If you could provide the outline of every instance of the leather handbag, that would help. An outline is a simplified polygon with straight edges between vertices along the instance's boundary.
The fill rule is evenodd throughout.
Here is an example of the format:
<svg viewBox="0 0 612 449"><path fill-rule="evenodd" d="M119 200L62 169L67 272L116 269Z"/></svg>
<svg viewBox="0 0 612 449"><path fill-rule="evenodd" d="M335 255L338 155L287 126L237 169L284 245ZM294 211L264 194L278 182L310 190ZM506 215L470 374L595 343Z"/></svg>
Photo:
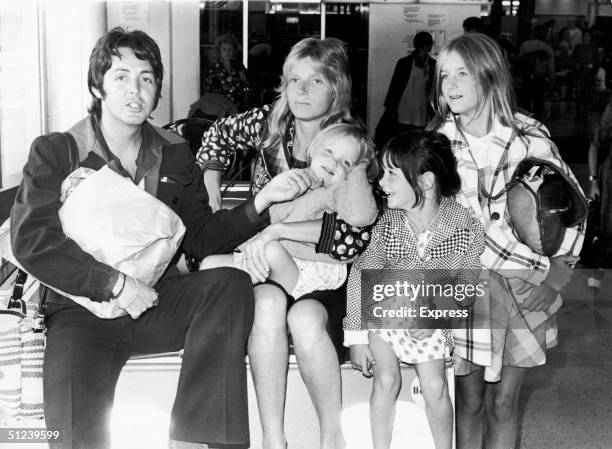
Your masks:
<svg viewBox="0 0 612 449"><path fill-rule="evenodd" d="M575 226L586 220L588 208L584 196L577 185L555 165L549 161L536 158L527 158L519 163L505 190L507 195L507 208L512 220L514 231L520 241L528 246L534 251L545 256L553 256L559 250L567 228Z"/></svg>

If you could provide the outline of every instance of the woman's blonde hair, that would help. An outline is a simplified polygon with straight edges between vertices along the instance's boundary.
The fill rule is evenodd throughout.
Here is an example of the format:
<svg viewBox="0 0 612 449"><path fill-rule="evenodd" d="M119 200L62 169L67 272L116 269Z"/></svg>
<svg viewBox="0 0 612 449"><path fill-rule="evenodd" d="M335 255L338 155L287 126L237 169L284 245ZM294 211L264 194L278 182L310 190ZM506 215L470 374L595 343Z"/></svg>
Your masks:
<svg viewBox="0 0 612 449"><path fill-rule="evenodd" d="M341 138L346 137L353 139L356 145L357 157L356 156L355 166L363 162L369 164L374 160L375 154L375 146L372 139L362 127L356 124L342 123L338 123L322 129L315 137L307 148L307 159L309 164L312 157L312 152L316 150L320 150L332 144Z"/></svg>
<svg viewBox="0 0 612 449"><path fill-rule="evenodd" d="M352 85L350 76L348 56L346 48L343 42L334 38L319 39L315 38L305 38L294 45L285 60L282 72L280 85L277 89L279 96L273 105L268 120L268 133L262 144L264 150L276 148L286 133L293 116L290 110L287 97L287 90L289 73L292 67L297 61L310 58L314 65L314 69L321 74L332 87L334 96L331 106L321 122L321 128L325 128L330 124L342 122L355 122L350 112L352 100Z"/></svg>
<svg viewBox="0 0 612 449"><path fill-rule="evenodd" d="M467 69L474 79L479 97L480 108L479 115L484 108L486 101L490 101L492 114L497 118L502 125L512 128L518 135L522 135L513 118L517 108L513 90L511 74L498 44L491 38L481 33L469 33L460 36L447 43L441 51L437 61L433 85L431 102L436 114L431 124L427 128L436 130L443 124L451 110L444 98L442 91L442 84L441 71L450 53L454 52L460 56L464 62Z"/></svg>

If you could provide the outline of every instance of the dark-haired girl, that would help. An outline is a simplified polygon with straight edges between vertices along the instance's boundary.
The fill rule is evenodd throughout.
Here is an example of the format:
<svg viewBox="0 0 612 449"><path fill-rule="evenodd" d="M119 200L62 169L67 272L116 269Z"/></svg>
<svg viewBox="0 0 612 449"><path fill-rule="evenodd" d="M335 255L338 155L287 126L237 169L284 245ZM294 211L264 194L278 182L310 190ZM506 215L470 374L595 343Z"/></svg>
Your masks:
<svg viewBox="0 0 612 449"><path fill-rule="evenodd" d="M345 323L345 345L349 346L353 367L374 378L371 400L371 418L374 449L390 448L396 399L401 386L400 363L414 364L420 382L428 419L436 449L452 448L453 414L444 368L444 360L450 353L452 337L447 330L418 328L418 320L400 329L387 329L387 324L374 329L362 322L361 285L361 269L399 269L406 273L422 273L426 270L480 269L479 257L484 248L484 230L480 222L472 217L469 211L454 201L453 196L459 191L461 184L456 161L451 151L449 139L440 134L423 131L413 131L398 136L389 141L379 157L384 173L379 183L387 199L387 209L373 230L371 243L352 268L349 278L347 312Z"/></svg>

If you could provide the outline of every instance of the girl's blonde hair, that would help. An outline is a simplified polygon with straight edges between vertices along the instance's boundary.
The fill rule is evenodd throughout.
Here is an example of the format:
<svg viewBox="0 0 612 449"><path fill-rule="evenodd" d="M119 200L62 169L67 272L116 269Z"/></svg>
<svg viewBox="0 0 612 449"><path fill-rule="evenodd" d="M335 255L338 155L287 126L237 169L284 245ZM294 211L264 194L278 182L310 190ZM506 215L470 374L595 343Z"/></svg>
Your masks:
<svg viewBox="0 0 612 449"><path fill-rule="evenodd" d="M450 53L454 52L460 56L464 62L467 69L474 79L478 91L480 106L479 115L484 108L486 100L491 102L491 111L502 125L512 128L519 135L523 134L516 124L513 117L517 109L510 72L499 46L493 39L481 33L468 33L451 40L441 51L437 61L433 85L431 102L436 114L428 129L437 130L444 122L451 111L443 96L441 71Z"/></svg>
<svg viewBox="0 0 612 449"><path fill-rule="evenodd" d="M329 110L323 118L321 125L322 129L333 123L346 122L355 122L350 112L352 100L352 88L347 51L343 42L334 38L319 39L315 38L305 38L294 45L284 62L280 85L277 89L279 96L273 105L268 120L268 133L262 144L264 150L276 148L286 133L293 116L288 105L287 92L289 73L293 65L299 60L310 58L315 65L314 69L319 72L332 87L334 93L334 97Z"/></svg>
<svg viewBox="0 0 612 449"><path fill-rule="evenodd" d="M354 124L340 123L338 124L330 125L319 132L307 148L307 155L308 163L310 163L312 152L319 149L323 149L332 144L341 138L346 137L353 139L356 145L355 147L357 154L355 166L363 162L369 165L375 159L375 146L373 140L361 126Z"/></svg>

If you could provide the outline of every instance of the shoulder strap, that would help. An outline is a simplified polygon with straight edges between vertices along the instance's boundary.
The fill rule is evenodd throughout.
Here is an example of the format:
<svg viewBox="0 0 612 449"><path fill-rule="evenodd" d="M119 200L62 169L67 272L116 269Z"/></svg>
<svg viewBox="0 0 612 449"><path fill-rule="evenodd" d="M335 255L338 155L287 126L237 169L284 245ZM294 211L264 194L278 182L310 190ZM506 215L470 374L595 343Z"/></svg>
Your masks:
<svg viewBox="0 0 612 449"><path fill-rule="evenodd" d="M67 131L63 133L67 141L68 147L68 157L70 168L70 173L79 168L79 156L78 147L75 139L73 135Z"/></svg>

